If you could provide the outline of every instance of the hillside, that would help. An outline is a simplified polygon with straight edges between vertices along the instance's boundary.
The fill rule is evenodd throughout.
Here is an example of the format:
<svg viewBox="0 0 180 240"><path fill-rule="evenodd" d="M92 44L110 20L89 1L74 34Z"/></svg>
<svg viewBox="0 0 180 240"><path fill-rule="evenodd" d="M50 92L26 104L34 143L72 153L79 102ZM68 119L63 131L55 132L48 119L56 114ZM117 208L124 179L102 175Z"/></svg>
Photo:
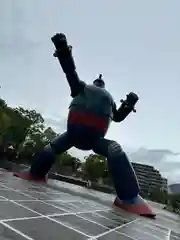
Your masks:
<svg viewBox="0 0 180 240"><path fill-rule="evenodd" d="M169 185L168 189L169 187L169 193L172 194L180 194L180 183L178 183L174 184Z"/></svg>

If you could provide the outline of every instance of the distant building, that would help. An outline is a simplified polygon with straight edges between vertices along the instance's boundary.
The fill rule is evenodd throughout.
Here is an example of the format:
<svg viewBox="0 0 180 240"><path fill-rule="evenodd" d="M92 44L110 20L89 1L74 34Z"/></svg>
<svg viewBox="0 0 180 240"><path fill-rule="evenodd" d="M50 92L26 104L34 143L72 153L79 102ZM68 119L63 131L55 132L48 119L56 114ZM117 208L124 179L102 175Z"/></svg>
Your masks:
<svg viewBox="0 0 180 240"><path fill-rule="evenodd" d="M132 165L135 171L139 182L140 188L142 193L149 194L147 193L153 190L151 189L158 188L162 190L167 190L167 179L163 178L159 171L157 170L152 166L142 164L138 163L132 162Z"/></svg>
<svg viewBox="0 0 180 240"><path fill-rule="evenodd" d="M162 184L162 188L163 190L168 192L168 182L167 178L163 178Z"/></svg>

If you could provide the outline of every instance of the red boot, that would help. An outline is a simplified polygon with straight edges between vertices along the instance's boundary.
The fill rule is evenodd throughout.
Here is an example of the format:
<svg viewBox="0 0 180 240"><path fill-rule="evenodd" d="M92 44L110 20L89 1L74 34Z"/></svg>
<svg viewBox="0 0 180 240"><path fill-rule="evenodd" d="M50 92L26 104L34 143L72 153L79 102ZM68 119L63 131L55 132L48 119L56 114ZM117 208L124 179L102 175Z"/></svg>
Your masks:
<svg viewBox="0 0 180 240"><path fill-rule="evenodd" d="M116 206L116 207L131 213L138 214L138 215L150 218L155 219L156 215L152 210L148 203L143 199L139 196L138 196L134 199L133 199L131 203L129 202L119 200L118 196L114 201L114 206Z"/></svg>
<svg viewBox="0 0 180 240"><path fill-rule="evenodd" d="M47 180L47 177L42 178L37 176L33 176L29 171L25 170L24 171L16 172L13 173L13 175L22 179L31 181L42 182L47 182L48 178Z"/></svg>

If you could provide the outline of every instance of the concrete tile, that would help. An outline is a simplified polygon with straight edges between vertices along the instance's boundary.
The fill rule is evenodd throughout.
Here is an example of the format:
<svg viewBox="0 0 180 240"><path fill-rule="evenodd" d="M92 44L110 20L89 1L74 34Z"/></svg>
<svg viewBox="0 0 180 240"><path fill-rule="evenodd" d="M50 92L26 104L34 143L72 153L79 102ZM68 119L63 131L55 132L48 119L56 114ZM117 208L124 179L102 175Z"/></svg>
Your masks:
<svg viewBox="0 0 180 240"><path fill-rule="evenodd" d="M47 219L29 219L31 220L16 221L8 222L9 225L17 229L32 238L36 240L50 240L50 239L54 240L58 239L65 240L83 240L87 239L87 236L85 236L77 232L52 221Z"/></svg>

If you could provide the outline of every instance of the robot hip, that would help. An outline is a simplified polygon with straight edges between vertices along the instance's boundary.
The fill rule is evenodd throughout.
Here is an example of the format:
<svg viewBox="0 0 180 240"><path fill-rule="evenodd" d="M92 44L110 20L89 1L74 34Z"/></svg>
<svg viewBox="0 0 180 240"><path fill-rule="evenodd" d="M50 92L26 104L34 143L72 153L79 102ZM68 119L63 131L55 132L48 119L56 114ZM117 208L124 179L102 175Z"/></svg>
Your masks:
<svg viewBox="0 0 180 240"><path fill-rule="evenodd" d="M95 114L89 113L83 111L80 112L70 111L68 117L68 124L67 128L72 144L76 147L83 150L90 150L94 147L94 142L98 139L104 137L108 129L109 123L109 117L99 116Z"/></svg>
<svg viewBox="0 0 180 240"><path fill-rule="evenodd" d="M68 125L75 125L84 126L94 132L94 133L99 132L105 135L108 129L109 123L109 118L104 116L99 116L95 114L91 113L83 112L69 112L68 119Z"/></svg>

